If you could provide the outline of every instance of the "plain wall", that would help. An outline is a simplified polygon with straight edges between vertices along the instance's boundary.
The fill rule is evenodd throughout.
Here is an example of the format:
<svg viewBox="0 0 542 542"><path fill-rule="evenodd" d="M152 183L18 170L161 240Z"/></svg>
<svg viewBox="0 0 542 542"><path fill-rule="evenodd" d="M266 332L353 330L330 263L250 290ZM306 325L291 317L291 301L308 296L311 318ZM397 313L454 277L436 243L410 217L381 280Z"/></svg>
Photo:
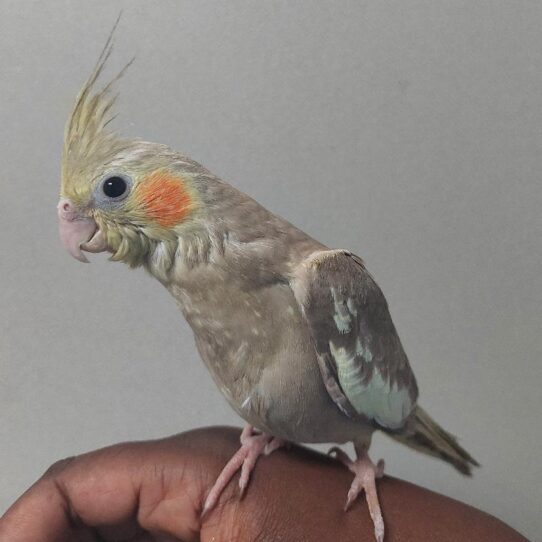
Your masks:
<svg viewBox="0 0 542 542"><path fill-rule="evenodd" d="M75 96L94 63L122 5L124 9L108 74L115 72L135 53L136 61L122 82L117 126L124 134L167 143L186 153L328 245L350 249L362 256L385 292L398 329L418 379L422 403L484 466L468 481L443 463L417 454L383 437L376 437L372 456L387 459L388 472L464 501L496 515L534 540L540 534L542 411L542 213L542 3L530 1L202 1L56 1L2 0L0 22L0 512L56 459L119 441L159 437L202 425L242 423L228 407L198 359L191 332L165 290L142 271L133 271L98 254L85 266L70 258L58 241L56 213L63 128Z"/></svg>

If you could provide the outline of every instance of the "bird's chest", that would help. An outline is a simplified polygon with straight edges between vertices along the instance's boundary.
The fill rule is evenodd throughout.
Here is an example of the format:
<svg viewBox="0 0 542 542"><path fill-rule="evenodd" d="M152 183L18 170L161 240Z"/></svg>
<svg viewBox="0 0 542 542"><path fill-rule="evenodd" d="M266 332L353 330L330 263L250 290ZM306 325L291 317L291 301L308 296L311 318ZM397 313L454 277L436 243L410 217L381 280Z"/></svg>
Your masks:
<svg viewBox="0 0 542 542"><path fill-rule="evenodd" d="M244 287L235 281L207 280L201 274L196 282L186 281L181 285L170 286L170 290L176 299L195 335L197 346L201 356L221 391L239 414L255 425L262 425L267 417L272 404L286 400L288 395L294 400L295 392L288 393L284 388L280 375L285 366L294 366L294 357L299 361L299 349L307 347L302 339L304 327L301 315L291 291L287 285L279 284L263 287ZM278 375L274 381L270 376L274 374Z"/></svg>

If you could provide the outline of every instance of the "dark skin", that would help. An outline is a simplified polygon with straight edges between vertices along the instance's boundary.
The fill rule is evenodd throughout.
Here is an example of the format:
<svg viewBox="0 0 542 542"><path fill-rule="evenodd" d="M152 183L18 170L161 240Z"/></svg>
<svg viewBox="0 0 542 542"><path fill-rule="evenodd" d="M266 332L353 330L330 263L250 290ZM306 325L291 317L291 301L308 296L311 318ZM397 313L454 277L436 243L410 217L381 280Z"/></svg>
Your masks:
<svg viewBox="0 0 542 542"><path fill-rule="evenodd" d="M284 542L325 541L360 542L373 540L373 527L365 503L361 498L346 514L342 509L352 476L343 466L330 458L298 446L276 452L259 460L245 497L239 500L237 485L231 483L222 496L217 508L201 519L201 510L206 496L224 465L238 448L239 431L231 428L205 428L156 441L121 444L58 462L12 506L0 520L0 542L93 542L97 541L164 542L203 542L280 541ZM520 542L526 539L495 518L459 502L391 477L385 477L377 483L385 520L387 542L435 541Z"/></svg>

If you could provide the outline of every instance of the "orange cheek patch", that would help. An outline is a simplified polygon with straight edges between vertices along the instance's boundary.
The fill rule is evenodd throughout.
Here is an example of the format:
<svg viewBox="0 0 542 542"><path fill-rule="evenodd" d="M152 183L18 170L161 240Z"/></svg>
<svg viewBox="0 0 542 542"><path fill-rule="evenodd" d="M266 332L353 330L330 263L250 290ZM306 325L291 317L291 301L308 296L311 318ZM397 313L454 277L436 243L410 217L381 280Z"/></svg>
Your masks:
<svg viewBox="0 0 542 542"><path fill-rule="evenodd" d="M183 221L192 208L193 204L192 198L186 189L182 180L164 171L157 171L152 174L142 183L138 189L138 198L145 209L147 217L165 228L170 228Z"/></svg>

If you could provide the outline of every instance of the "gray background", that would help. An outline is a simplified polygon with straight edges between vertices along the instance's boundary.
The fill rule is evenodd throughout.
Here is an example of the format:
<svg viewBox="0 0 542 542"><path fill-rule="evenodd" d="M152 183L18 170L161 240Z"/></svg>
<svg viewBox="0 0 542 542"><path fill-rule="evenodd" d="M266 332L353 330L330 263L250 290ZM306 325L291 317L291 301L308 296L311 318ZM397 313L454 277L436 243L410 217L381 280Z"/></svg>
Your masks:
<svg viewBox="0 0 542 542"><path fill-rule="evenodd" d="M63 127L75 95L92 66L122 4L124 11L110 73L136 53L138 59L121 84L119 127L127 134L164 142L182 150L330 246L350 248L363 256L387 295L393 316L419 380L422 404L484 464L472 480L464 479L445 465L409 451L383 437L376 438L373 455L387 458L388 472L472 504L498 516L533 539L540 534L542 407L541 271L542 73L542 4L531 1L279 1L44 2L2 0L0 23L0 124L1 128L0 267L0 510L4 510L53 460L122 440L158 437L206 424L239 424L200 363L189 330L166 291L149 277L96 255L87 267L70 258L57 241L56 207Z"/></svg>

